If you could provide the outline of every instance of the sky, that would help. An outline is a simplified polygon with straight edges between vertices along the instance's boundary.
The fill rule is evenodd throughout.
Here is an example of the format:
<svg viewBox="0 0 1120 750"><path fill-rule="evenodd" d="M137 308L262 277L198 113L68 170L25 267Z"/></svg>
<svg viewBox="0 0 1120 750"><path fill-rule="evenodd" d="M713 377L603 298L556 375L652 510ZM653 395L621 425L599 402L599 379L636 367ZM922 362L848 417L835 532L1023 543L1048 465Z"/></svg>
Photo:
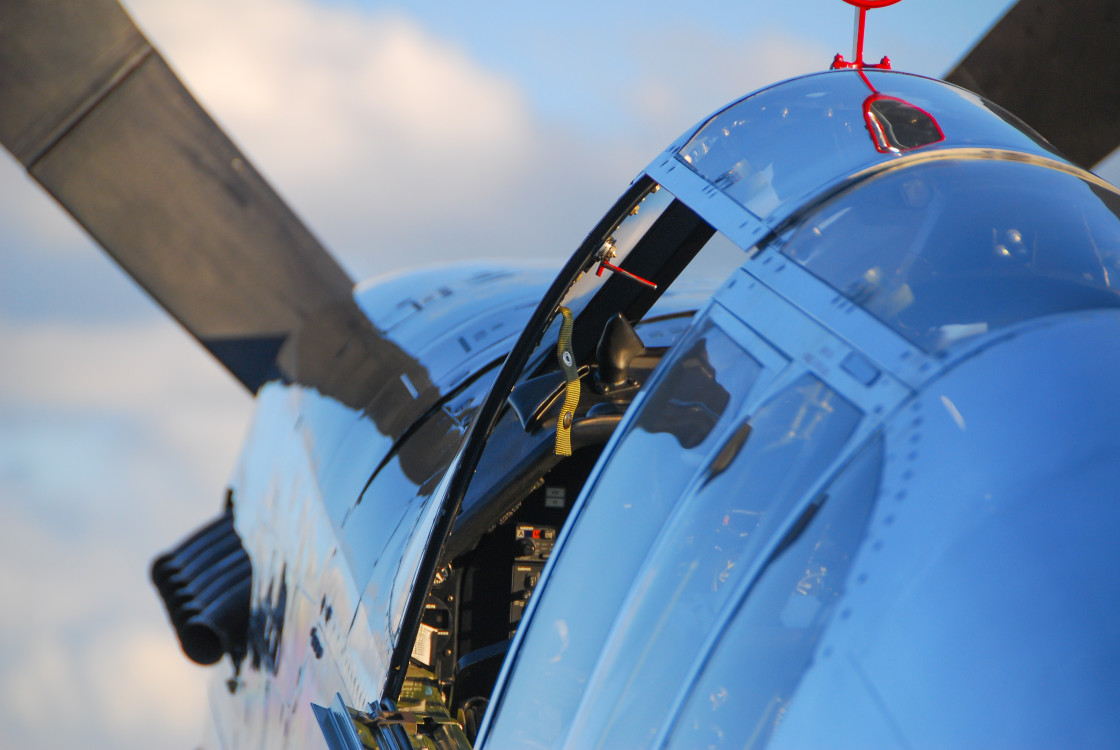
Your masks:
<svg viewBox="0 0 1120 750"><path fill-rule="evenodd" d="M647 2L434 2L404 4L349 0L129 0L129 12L205 106L357 280L408 266L471 258L552 258L559 265L637 173L685 129L734 98L781 78L826 68L836 51L850 55L853 9L837 0ZM149 560L217 511L253 409L251 398L83 235L4 153L0 163L0 602L0 748L193 748L204 735L206 682L215 669L196 668L182 656L146 575ZM931 75L943 74L1004 11L1008 0L911 0L870 15L867 57L891 56L896 68Z"/></svg>

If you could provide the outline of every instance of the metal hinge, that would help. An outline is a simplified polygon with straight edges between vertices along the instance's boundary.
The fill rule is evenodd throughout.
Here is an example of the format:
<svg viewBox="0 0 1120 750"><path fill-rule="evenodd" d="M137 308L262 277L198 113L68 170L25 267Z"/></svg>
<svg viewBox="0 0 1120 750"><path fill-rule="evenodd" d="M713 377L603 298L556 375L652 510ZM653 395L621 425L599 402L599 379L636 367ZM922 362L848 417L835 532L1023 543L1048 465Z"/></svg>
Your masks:
<svg viewBox="0 0 1120 750"><path fill-rule="evenodd" d="M460 725L443 712L395 710L391 701L385 700L375 713L366 713L346 706L341 696L337 694L329 708L311 704L329 750L412 750L416 748L435 748L439 750L470 750L470 745Z"/></svg>

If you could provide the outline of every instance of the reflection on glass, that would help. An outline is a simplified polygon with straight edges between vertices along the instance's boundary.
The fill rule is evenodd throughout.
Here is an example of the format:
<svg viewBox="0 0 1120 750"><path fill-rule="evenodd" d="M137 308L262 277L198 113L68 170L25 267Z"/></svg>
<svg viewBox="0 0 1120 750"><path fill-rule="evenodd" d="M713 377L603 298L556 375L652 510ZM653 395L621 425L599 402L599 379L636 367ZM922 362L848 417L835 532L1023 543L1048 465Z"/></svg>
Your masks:
<svg viewBox="0 0 1120 750"><path fill-rule="evenodd" d="M933 116L921 109L900 99L876 93L868 97L865 103L865 121L878 150L882 153L896 153L910 150L942 141L944 136Z"/></svg>
<svg viewBox="0 0 1120 750"><path fill-rule="evenodd" d="M1067 173L1018 162L974 160L935 162L887 173L837 198L810 217L794 235L783 252L918 345L932 351L964 338L1037 316L1078 309L1120 306L1116 285L1120 279L1120 222L1116 214L1117 196Z"/></svg>
<svg viewBox="0 0 1120 750"><path fill-rule="evenodd" d="M661 388L651 394L646 408L636 426L651 433L665 433L674 436L682 448L689 449L696 447L708 436L724 411L730 399L729 392L716 381L716 371L726 371L722 363L713 363L707 350L708 340L699 337L683 354L674 368L666 375ZM726 354L732 350L716 348L716 355Z"/></svg>
<svg viewBox="0 0 1120 750"><path fill-rule="evenodd" d="M681 357L667 364L664 377L649 384L651 395L633 425L621 439L594 487L564 546L556 554L555 565L515 658L517 666L506 686L486 745L494 747L554 747L566 736L588 678L642 560L683 492L717 447L715 438L737 415L761 371L761 366L710 321L700 324L680 346ZM693 449L681 451L679 413L663 416L656 405L676 400L684 404L697 396L675 390L688 382L676 372L682 368L702 368L707 389L724 397L708 396L703 419L684 430Z"/></svg>
<svg viewBox="0 0 1120 750"><path fill-rule="evenodd" d="M815 647L841 599L852 559L859 545L878 491L882 459L882 440L876 439L842 472L794 529L803 529L790 538L747 595L695 686L675 727L669 748L732 748L745 750L765 747L795 695L800 678L811 663Z"/></svg>
<svg viewBox="0 0 1120 750"><path fill-rule="evenodd" d="M819 186L830 174L821 175L821 171L843 173L877 155L867 141L863 118L862 105L867 90L857 76L828 78L817 77L762 91L728 108L704 125L679 152L682 159L719 189L760 218L767 218L786 203L802 197L808 189Z"/></svg>
<svg viewBox="0 0 1120 750"><path fill-rule="evenodd" d="M871 92L863 103L864 121L878 152L885 154L896 154L944 141L944 135L935 118L927 111L905 100L879 92L863 70L857 70L858 74Z"/></svg>
<svg viewBox="0 0 1120 750"><path fill-rule="evenodd" d="M777 216L820 188L891 157L889 137L882 131L884 150L873 135L869 138L867 117L874 115L873 125L893 127L900 146L911 148L938 144L1016 149L1032 153L1048 153L1029 128L1005 113L992 110L980 97L936 81L882 71L848 70L808 76L765 89L734 104L712 117L678 152L678 157L721 191L763 220ZM874 111L863 108L870 88L881 102ZM910 109L891 111L890 99L903 103Z"/></svg>
<svg viewBox="0 0 1120 750"><path fill-rule="evenodd" d="M682 501L668 522L635 584L592 678L583 707L569 743L581 747L644 746L651 741L727 600L768 542L780 532L794 506L842 451L862 417L857 409L813 376L806 375L761 407L743 428L733 430L706 471L708 479L694 494Z"/></svg>

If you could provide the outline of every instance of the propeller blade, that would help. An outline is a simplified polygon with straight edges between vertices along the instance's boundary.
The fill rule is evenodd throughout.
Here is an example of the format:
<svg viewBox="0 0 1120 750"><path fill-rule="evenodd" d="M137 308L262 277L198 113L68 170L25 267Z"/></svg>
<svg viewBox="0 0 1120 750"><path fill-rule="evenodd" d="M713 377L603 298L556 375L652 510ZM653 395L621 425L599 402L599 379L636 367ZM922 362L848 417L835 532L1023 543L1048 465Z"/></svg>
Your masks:
<svg viewBox="0 0 1120 750"><path fill-rule="evenodd" d="M1120 38L1120 6L1112 0L1020 0L945 78L982 95L1021 117L1073 161L1084 166L1094 166L1120 145L1120 55L1117 51Z"/></svg>
<svg viewBox="0 0 1120 750"><path fill-rule="evenodd" d="M282 345L297 329L326 310L353 330L368 322L351 300L352 281L197 103L115 0L6 0L0 4L0 141L130 275L212 352L252 391L278 373L277 360Z"/></svg>
<svg viewBox="0 0 1120 750"><path fill-rule="evenodd" d="M274 378L309 386L357 410L364 410L384 433L398 439L441 395L421 363L374 327L352 298L352 281L193 98L115 0L1 0L0 5L0 141L117 262L252 392Z"/></svg>

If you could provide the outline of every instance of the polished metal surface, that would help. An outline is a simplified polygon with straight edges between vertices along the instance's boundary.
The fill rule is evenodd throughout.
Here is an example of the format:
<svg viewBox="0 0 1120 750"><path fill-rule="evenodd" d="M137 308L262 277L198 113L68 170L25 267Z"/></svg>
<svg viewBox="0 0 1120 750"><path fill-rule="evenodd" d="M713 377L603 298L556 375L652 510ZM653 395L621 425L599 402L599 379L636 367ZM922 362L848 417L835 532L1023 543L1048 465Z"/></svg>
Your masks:
<svg viewBox="0 0 1120 750"><path fill-rule="evenodd" d="M358 285L354 294L356 302L377 329L418 362L433 382L445 393L502 358L521 331L520 325L536 306L541 290L556 276L555 264L536 262L498 264L477 262L443 265L379 277Z"/></svg>
<svg viewBox="0 0 1120 750"><path fill-rule="evenodd" d="M683 712L668 720L670 747L727 746L948 747L1110 747L1120 729L1112 706L1120 695L1116 673L1117 635L1110 625L1120 606L1115 585L1103 584L1095 572L1115 567L1120 519L1114 497L1120 470L1115 435L1119 406L1109 395L1120 368L1120 316L1114 310L1069 313L1022 326L1015 335L1001 337L933 382L885 426L882 483L832 616L822 622L785 676L763 669L764 647L776 647L781 635L809 637L805 628L788 623L779 631L779 614L800 596L791 585L768 592L764 578L748 596L694 684L682 686ZM745 696L761 694L767 701L746 702ZM756 730L764 739L746 740Z"/></svg>
<svg viewBox="0 0 1120 750"><path fill-rule="evenodd" d="M374 415L387 413L376 401L358 410L309 388L272 383L261 389L255 420L231 485L237 526L255 566L248 652L228 686L220 682L213 717L224 745L266 744L271 747L307 747L323 741L310 703L328 704L337 693L351 706L364 706L379 698L420 553L428 537L433 494L496 371L492 363L503 356L548 274L537 268L484 267L477 265L409 276L402 275L365 285L356 297L377 300L365 305L390 342L398 335L414 349L407 356L430 368L436 379L428 411L404 426L391 419L403 437L384 432ZM474 304L480 297L490 304L481 310Z"/></svg>
<svg viewBox="0 0 1120 750"><path fill-rule="evenodd" d="M1120 405L1112 396L1120 371L1120 197L997 106L952 84L881 70L844 70L801 77L751 94L704 120L655 158L560 269L471 263L380 277L352 292L350 280L211 121L115 3L95 0L55 21L61 2L3 5L0 22L0 140L124 267L259 398L255 421L229 488L233 515L166 556L155 573L176 626L250 587L246 643L240 637L244 616L207 618L222 646L193 653L202 662L232 656L211 692L215 747L358 747L379 731L395 747L443 733L439 747L464 747L480 719L479 747L1114 747L1120 734L1116 587ZM566 381L589 386L569 406L573 451L552 451L562 378L554 362L564 306ZM553 512L555 527L507 528L536 499ZM517 562L492 578L478 560L495 551ZM969 58L961 76L991 64Z"/></svg>
<svg viewBox="0 0 1120 750"><path fill-rule="evenodd" d="M783 310L778 340L790 347L783 353L720 304L699 319L623 422L607 459L589 480L543 579L544 588L528 616L528 627L516 639L486 746L532 744L549 747L613 744L626 737L640 745L654 738L662 712L667 711L708 633L726 617L724 594L737 578L759 566L788 525L802 513L822 479L909 391L885 374L868 386L840 369L852 351L813 321L791 309ZM743 283L726 285L716 298L743 304ZM746 531L768 514L775 519L769 531ZM768 466L775 486L766 491L760 468ZM750 483L745 486L739 456L752 468ZM826 438L829 419L839 419L836 437ZM761 491L755 506L744 492L752 485ZM827 389L814 371L825 375L842 390ZM818 455L813 445L818 438L831 447ZM785 455L782 444L806 447ZM587 607L571 608L570 601L588 602Z"/></svg>
<svg viewBox="0 0 1120 750"><path fill-rule="evenodd" d="M1108 498L1120 474L1106 381L1115 377L1115 355L1096 360L1097 345L1114 351L1120 318L1112 285L1120 244L1114 189L1054 157L1032 134L967 92L915 77L868 73L875 86L936 116L945 138L903 153L881 153L859 112L869 86L852 72L805 77L743 100L673 147L700 165L697 172L663 156L648 171L714 226L757 244L671 352L628 412L580 496L509 653L481 734L481 746L581 747L956 746L1061 744L1063 716L1075 716L1074 743L1099 746L1119 730L1104 707L1120 689L1107 664L1116 640L1103 627L1119 600L1105 591L1084 622L1066 591L1065 579L1116 564L1108 539L1120 528ZM833 123L782 129L783 102L799 103ZM1072 710L1064 685L1093 696ZM824 148L821 127L847 145ZM1028 665L1032 653L1047 653L1041 672ZM1026 712L1025 728L1001 732ZM1006 594L998 581L1015 577Z"/></svg>
<svg viewBox="0 0 1120 750"><path fill-rule="evenodd" d="M904 746L925 735L929 713L909 705L885 710L848 684L890 682L904 639L878 638L870 625L850 634L856 645L829 645L849 626L854 591L879 574L877 529L901 523L888 502L949 487L947 477L914 486L922 455L956 477L961 503L983 488L976 471L1015 483L1007 465L973 445L946 449L922 426L931 410L959 432L981 417L993 426L1027 394L1020 386L994 400L979 394L1020 365L1002 363L1005 348L1046 357L1023 342L1072 325L1112 337L1111 280L1119 251L1112 190L1054 156L970 94L924 79L876 73L874 85L937 116L945 140L883 154L859 114L868 83L841 73L803 78L763 92L777 102L788 96L849 115L833 159L784 152L756 173L711 145L712 128L736 135L719 148L753 144L750 118L732 108L674 147L674 155L692 143L693 166L669 153L649 169L680 192L648 182L584 243L589 254L609 239L621 262L656 274L678 243L703 246L689 268L702 278L691 292L685 275L646 316L701 313L673 328L661 365L635 398L591 473L517 630L478 740L482 747L674 746L826 742L812 720L791 721L804 689L811 705L838 688L871 715L861 724L842 712L827 713L854 746L887 738ZM429 412L391 419L404 439L387 436L368 415L307 389L270 386L262 396L261 459L290 456L281 472L238 480L260 504L239 514L239 524L259 529L255 554L271 560L254 589L256 663L239 675L236 700L255 717L247 726L227 717L222 734L295 746L318 739L310 703L339 693L350 707L379 700L403 648L424 572L466 445L467 428L494 381L517 383L547 365L557 335L547 313L562 301L574 305L585 351L614 306L641 305L642 294L618 279L585 274L574 286L559 283L536 305L547 273L465 267L383 279L356 297L372 325L430 376ZM961 312L976 307L965 293L933 298L933 320L920 336L894 318L916 299L917 278L899 274L925 264L930 275L979 273L1005 260L1014 280L1081 276L1070 303L1011 286L1007 302L1031 302L1021 313L994 298L984 301L1008 315L980 326ZM1035 196L1065 195L1027 211L1033 227L1008 216L955 185L984 187L986 180ZM522 333L520 364L495 367L519 327L477 300L495 300L542 327ZM966 397L942 386L977 368L962 392L996 409L986 416L959 409ZM1101 493L1113 471L1108 463L1091 468L1086 493ZM874 617L907 598L894 589L863 607ZM904 569L921 543L902 540L892 564ZM740 187L785 170L789 177L753 193ZM1046 367L1031 362L1031 375L1053 404ZM1087 741L1113 731L1085 715ZM1037 731L1055 738L1054 719L1040 710ZM990 613L989 632L999 633L1009 610ZM1084 353L1070 353L1068 378L1083 370ZM1103 641L1085 631L1084 653L1099 653ZM880 674L852 656L876 651ZM939 610L978 605L929 597ZM984 716L997 727L1000 707L989 705ZM496 460L479 444L485 473ZM974 240L946 239L940 225ZM910 196L900 209L883 196ZM904 612L900 623L934 615ZM1082 244L1066 242L1079 224ZM519 450L498 440L494 451ZM1055 637L1043 629L1022 636ZM289 447L274 443L287 430Z"/></svg>

